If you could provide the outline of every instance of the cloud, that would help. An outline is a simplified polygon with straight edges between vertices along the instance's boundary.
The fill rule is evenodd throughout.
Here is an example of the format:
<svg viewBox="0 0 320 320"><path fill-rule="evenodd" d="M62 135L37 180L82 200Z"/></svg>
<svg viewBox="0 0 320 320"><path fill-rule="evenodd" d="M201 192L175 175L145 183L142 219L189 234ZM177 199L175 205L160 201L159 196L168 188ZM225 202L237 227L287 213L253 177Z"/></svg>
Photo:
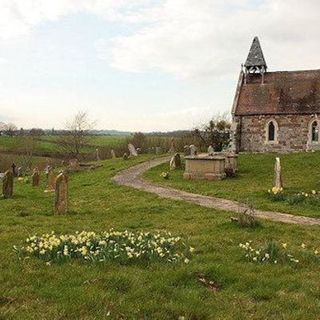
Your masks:
<svg viewBox="0 0 320 320"><path fill-rule="evenodd" d="M174 75L180 78L223 77L232 75L240 69L240 63L244 62L252 40L255 35L259 36L266 54L267 63L273 68L280 69L315 68L319 66L319 57L320 43L317 39L320 28L320 20L317 15L320 10L320 2L313 0L300 1L296 0L242 1L240 6L238 0L204 0L200 1L188 0L168 0L156 5L145 12L144 21L150 21L147 25L143 26L133 34L114 37L111 41L112 66L126 71L139 72L154 70ZM100 53L103 51L100 45Z"/></svg>

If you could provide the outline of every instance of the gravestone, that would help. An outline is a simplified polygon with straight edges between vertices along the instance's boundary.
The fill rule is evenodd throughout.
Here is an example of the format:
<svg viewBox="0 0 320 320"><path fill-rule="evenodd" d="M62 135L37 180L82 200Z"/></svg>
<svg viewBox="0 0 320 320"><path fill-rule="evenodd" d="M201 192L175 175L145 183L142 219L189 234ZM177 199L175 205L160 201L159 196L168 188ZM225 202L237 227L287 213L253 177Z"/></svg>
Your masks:
<svg viewBox="0 0 320 320"><path fill-rule="evenodd" d="M70 159L69 162L69 164L67 168L68 171L76 171L80 170L80 165L78 159L74 158L75 159Z"/></svg>
<svg viewBox="0 0 320 320"><path fill-rule="evenodd" d="M17 175L18 177L22 177L23 175L23 168L22 167L18 167L17 171Z"/></svg>
<svg viewBox="0 0 320 320"><path fill-rule="evenodd" d="M13 195L13 174L10 170L6 171L2 180L3 185L2 189L3 197L6 199L11 198Z"/></svg>
<svg viewBox="0 0 320 320"><path fill-rule="evenodd" d="M111 150L111 155L112 159L115 159L116 157L115 151L112 149Z"/></svg>
<svg viewBox="0 0 320 320"><path fill-rule="evenodd" d="M123 160L128 160L128 156L127 153L124 153L123 156Z"/></svg>
<svg viewBox="0 0 320 320"><path fill-rule="evenodd" d="M186 156L190 156L190 146L189 145L185 145L184 148L184 155Z"/></svg>
<svg viewBox="0 0 320 320"><path fill-rule="evenodd" d="M16 177L17 175L16 167L15 163L12 163L11 167L12 169L13 176Z"/></svg>
<svg viewBox="0 0 320 320"><path fill-rule="evenodd" d="M99 148L97 148L95 152L96 152L96 161L100 161L100 155Z"/></svg>
<svg viewBox="0 0 320 320"><path fill-rule="evenodd" d="M55 214L60 215L65 214L68 208L68 179L66 175L64 173L60 173L56 178L55 183L55 197L54 210Z"/></svg>
<svg viewBox="0 0 320 320"><path fill-rule="evenodd" d="M40 174L38 168L34 168L32 176L32 186L39 186L40 178Z"/></svg>
<svg viewBox="0 0 320 320"><path fill-rule="evenodd" d="M173 137L171 140L171 142L169 152L170 153L174 153L176 148L175 145L175 141Z"/></svg>
<svg viewBox="0 0 320 320"><path fill-rule="evenodd" d="M214 150L211 144L208 148L208 154L209 156L213 156L214 154Z"/></svg>
<svg viewBox="0 0 320 320"><path fill-rule="evenodd" d="M138 154L136 150L136 149L133 144L129 143L128 145L129 153L130 151L130 156L134 156L134 157L138 156Z"/></svg>
<svg viewBox="0 0 320 320"><path fill-rule="evenodd" d="M160 155L162 152L162 148L160 147L156 147L155 151L156 149L156 155Z"/></svg>
<svg viewBox="0 0 320 320"><path fill-rule="evenodd" d="M171 158L170 163L170 168L171 170L175 170L177 168L181 168L181 158L179 153L177 153Z"/></svg>
<svg viewBox="0 0 320 320"><path fill-rule="evenodd" d="M197 154L197 147L194 145L190 145L190 156L196 156Z"/></svg>
<svg viewBox="0 0 320 320"><path fill-rule="evenodd" d="M48 193L49 192L54 192L55 190L55 178L53 170L53 168L49 166L47 170L47 184L46 188L44 192Z"/></svg>
<svg viewBox="0 0 320 320"><path fill-rule="evenodd" d="M276 160L274 170L274 187L279 188L283 188L282 174L281 169L281 165L280 158L278 157L276 157Z"/></svg>

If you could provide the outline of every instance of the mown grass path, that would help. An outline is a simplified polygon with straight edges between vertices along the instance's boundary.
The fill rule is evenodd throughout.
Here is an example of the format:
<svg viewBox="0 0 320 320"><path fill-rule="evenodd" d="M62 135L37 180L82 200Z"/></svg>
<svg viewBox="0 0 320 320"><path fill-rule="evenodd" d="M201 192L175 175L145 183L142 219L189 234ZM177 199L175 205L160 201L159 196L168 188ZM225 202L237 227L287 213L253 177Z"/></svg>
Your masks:
<svg viewBox="0 0 320 320"><path fill-rule="evenodd" d="M209 196L191 193L169 187L164 187L152 182L144 180L141 176L143 173L151 168L169 161L171 157L163 157L161 158L153 159L126 169L120 172L115 176L113 177L113 181L119 184L129 186L141 190L157 194L159 197L185 201L197 204L201 206L227 211L237 212L240 210L245 210L246 206L242 203L235 201ZM274 221L286 223L306 225L320 225L320 219L313 218L309 217L299 216L283 213L271 211L255 210L255 214L257 217Z"/></svg>

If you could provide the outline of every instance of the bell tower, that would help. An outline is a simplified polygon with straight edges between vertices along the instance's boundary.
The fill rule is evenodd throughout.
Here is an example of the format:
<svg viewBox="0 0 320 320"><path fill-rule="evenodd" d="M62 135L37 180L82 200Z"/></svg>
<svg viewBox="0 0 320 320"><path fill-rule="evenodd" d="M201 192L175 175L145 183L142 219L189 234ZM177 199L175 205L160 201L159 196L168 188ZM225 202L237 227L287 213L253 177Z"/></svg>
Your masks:
<svg viewBox="0 0 320 320"><path fill-rule="evenodd" d="M244 65L243 64L244 76L244 80L245 84L247 83L247 79L249 74L257 73L261 74L261 82L263 85L264 81L264 75L267 71L267 67L258 37L255 37L253 40L247 59Z"/></svg>

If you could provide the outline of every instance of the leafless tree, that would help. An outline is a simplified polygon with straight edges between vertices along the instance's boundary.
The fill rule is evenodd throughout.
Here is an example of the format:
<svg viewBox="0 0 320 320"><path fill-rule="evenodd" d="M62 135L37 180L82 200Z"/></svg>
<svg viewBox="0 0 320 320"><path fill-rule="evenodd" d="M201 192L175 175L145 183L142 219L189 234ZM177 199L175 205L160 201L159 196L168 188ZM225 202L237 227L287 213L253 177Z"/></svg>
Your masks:
<svg viewBox="0 0 320 320"><path fill-rule="evenodd" d="M7 123L6 125L5 123L4 129L4 133L9 136L13 136L17 130L17 128L15 124L11 123Z"/></svg>
<svg viewBox="0 0 320 320"><path fill-rule="evenodd" d="M73 157L77 158L80 154L83 149L87 144L87 137L90 130L94 128L95 122L90 121L89 117L87 112L81 111L76 114L71 121L67 122L66 126L66 130L64 134L58 139L58 143L63 152Z"/></svg>

